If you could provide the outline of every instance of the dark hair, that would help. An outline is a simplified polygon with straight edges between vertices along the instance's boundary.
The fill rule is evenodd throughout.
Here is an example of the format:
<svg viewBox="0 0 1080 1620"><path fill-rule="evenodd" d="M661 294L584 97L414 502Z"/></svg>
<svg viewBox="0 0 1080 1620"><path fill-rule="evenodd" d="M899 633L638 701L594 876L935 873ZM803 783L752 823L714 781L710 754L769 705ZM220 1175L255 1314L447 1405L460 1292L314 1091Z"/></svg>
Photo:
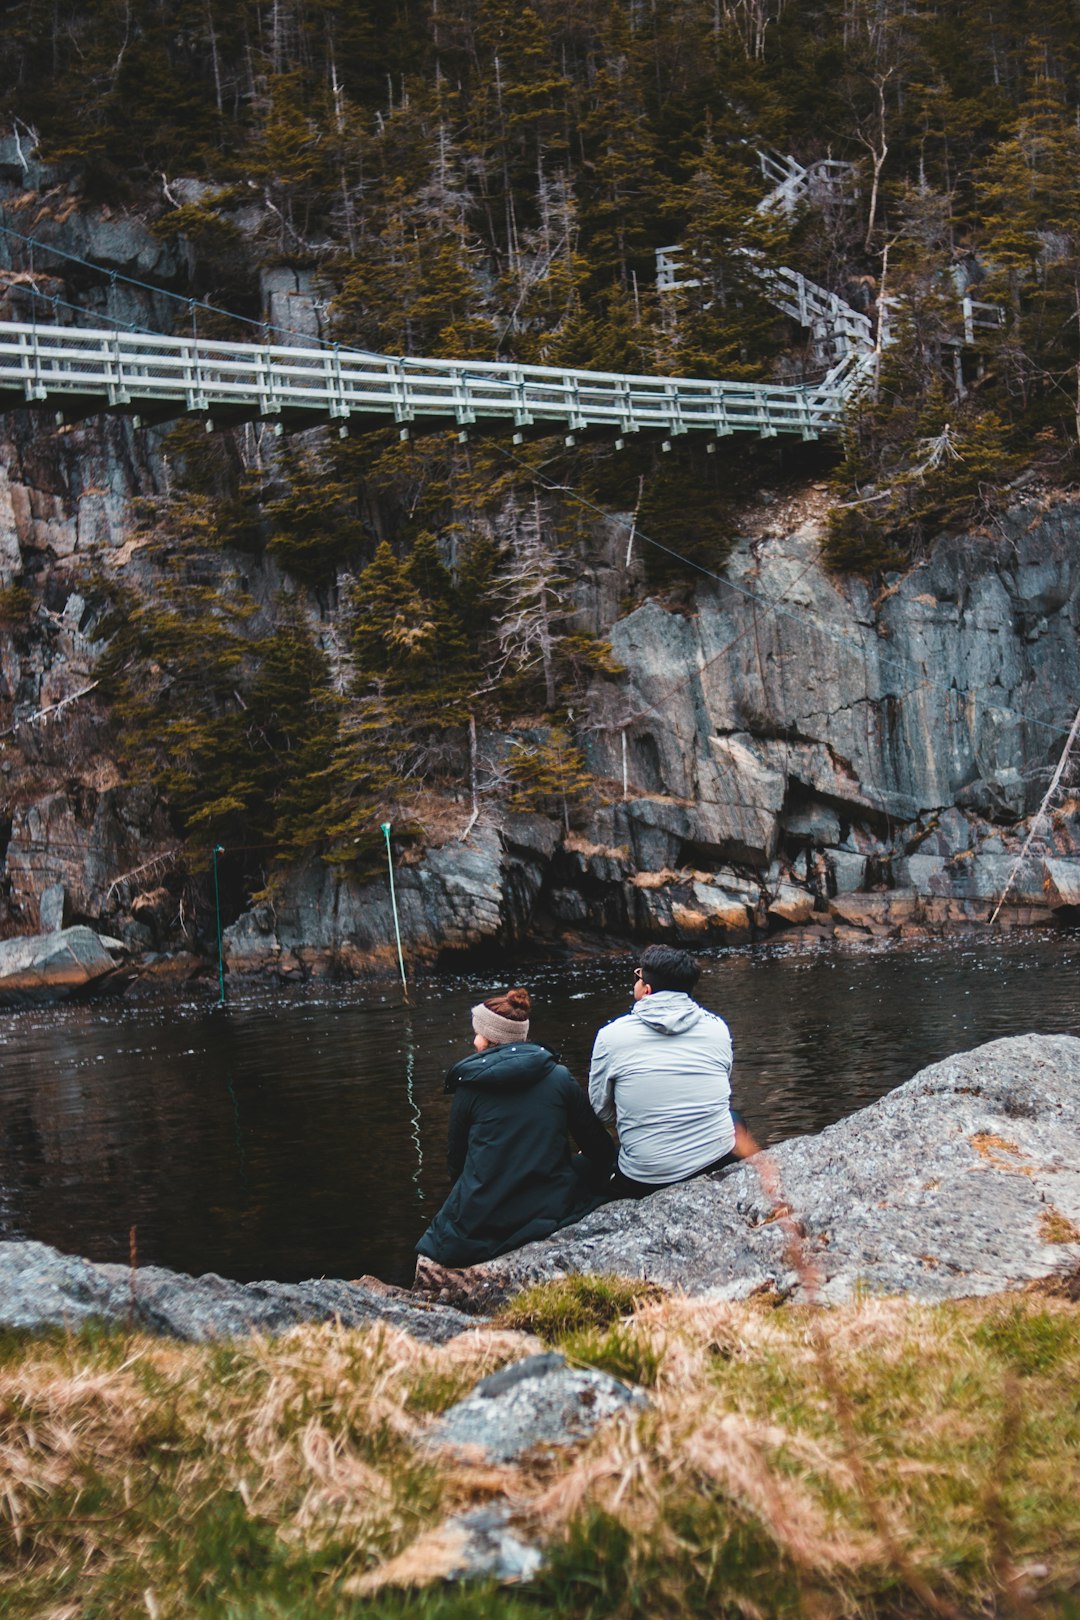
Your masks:
<svg viewBox="0 0 1080 1620"><path fill-rule="evenodd" d="M700 976L700 968L692 956L684 951L664 945L656 945L645 948L640 957L641 978L654 991L676 991L689 993L693 990Z"/></svg>
<svg viewBox="0 0 1080 1620"><path fill-rule="evenodd" d="M513 987L502 993L485 999L484 1005L499 1017L514 1022L524 1023L530 1019L531 1003L528 991L522 987Z"/></svg>

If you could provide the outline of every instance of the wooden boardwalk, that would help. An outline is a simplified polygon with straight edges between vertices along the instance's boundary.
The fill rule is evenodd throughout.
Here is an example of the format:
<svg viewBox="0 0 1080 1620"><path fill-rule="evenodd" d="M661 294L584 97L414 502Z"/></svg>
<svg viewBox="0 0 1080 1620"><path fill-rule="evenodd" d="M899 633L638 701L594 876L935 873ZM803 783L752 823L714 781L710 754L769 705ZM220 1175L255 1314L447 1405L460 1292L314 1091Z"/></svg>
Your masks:
<svg viewBox="0 0 1080 1620"><path fill-rule="evenodd" d="M339 346L248 344L42 323L0 323L0 407L37 406L64 422L105 411L124 412L144 426L188 414L202 418L208 428L257 419L295 430L328 422L347 433L394 424L403 440L418 432L453 428L464 440L474 431L508 434L519 442L528 433L562 434L569 445L585 434L603 433L620 445L636 434L659 436L665 443L682 434L818 437L840 431L850 399L872 377L887 330L876 332L869 317L792 269L761 265L754 270L772 303L811 333L812 353L824 372L818 382L797 384L645 376L505 363L386 356ZM806 168L790 157L758 153L763 175L772 187L758 208L789 211L816 191L834 187L853 172L848 164L825 159ZM657 251L658 290L668 292L696 283L683 277L682 249L677 243ZM965 341L1000 312L964 299Z"/></svg>
<svg viewBox="0 0 1080 1620"><path fill-rule="evenodd" d="M859 357L850 353L818 383L806 386L640 376L513 364L387 357L343 348L244 344L44 324L0 323L0 402L7 408L29 405L52 408L63 421L105 411L128 413L145 425L188 413L203 418L210 427L261 418L294 430L330 421L342 430L396 423L404 439L415 429L455 428L465 435L475 425L523 436L528 430L563 434L571 443L578 434L602 431L620 440L642 432L670 438L690 431L720 437L738 433L811 439L840 429L848 395L859 373Z"/></svg>

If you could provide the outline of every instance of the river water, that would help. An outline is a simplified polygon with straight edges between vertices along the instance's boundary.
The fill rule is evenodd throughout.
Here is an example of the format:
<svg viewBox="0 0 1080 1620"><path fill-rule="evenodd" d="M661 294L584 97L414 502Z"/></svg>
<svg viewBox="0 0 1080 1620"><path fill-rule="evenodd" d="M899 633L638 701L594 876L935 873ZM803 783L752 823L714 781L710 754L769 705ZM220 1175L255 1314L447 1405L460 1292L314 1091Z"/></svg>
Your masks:
<svg viewBox="0 0 1080 1620"><path fill-rule="evenodd" d="M123 1001L0 1014L0 1237L32 1237L97 1260L127 1260L133 1226L138 1261L243 1279L378 1275L395 1282L411 1278L413 1245L447 1190L444 1147L449 1101L442 1093L443 1072L470 1047L469 1006L496 987L489 978L443 976L417 986L408 1009L393 984L281 992L246 990L224 1012L212 1011L216 983L138 994ZM734 1098L763 1142L819 1130L893 1088L928 1063L995 1037L1032 1030L1080 1034L1080 932L1033 939L973 940L909 949L849 953L784 945L715 953L707 957L698 998L728 1018L735 1044ZM519 970L536 1003L532 1032L584 1077L595 1027L630 1007L633 956Z"/></svg>

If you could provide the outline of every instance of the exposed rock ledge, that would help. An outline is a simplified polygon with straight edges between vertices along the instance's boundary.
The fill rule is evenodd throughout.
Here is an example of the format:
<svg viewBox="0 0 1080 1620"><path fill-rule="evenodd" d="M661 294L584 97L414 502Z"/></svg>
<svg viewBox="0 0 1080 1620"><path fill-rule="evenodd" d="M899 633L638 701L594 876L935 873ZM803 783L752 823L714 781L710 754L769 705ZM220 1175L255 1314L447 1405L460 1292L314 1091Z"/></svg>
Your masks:
<svg viewBox="0 0 1080 1620"><path fill-rule="evenodd" d="M0 1241L0 1328L35 1329L60 1326L74 1329L91 1320L192 1341L223 1339L254 1332L275 1334L301 1322L339 1320L346 1326L364 1326L381 1321L408 1332L418 1339L439 1343L476 1324L453 1308L424 1301L368 1278L361 1283L319 1279L297 1284L270 1282L240 1284L212 1274L197 1278L156 1267L132 1269L116 1264L95 1264L32 1241Z"/></svg>
<svg viewBox="0 0 1080 1620"><path fill-rule="evenodd" d="M621 1273L692 1293L740 1297L770 1286L783 1297L839 1302L861 1288L929 1300L994 1293L1074 1270L1080 1262L1080 1038L1032 1035L997 1040L934 1065L873 1104L813 1137L789 1139L755 1161L654 1195L642 1202L607 1205L575 1226L469 1272L444 1272L436 1297L473 1307L492 1305L528 1284L572 1271ZM791 1252L792 1222L801 1234L799 1265ZM812 1287L804 1268L808 1262L818 1276ZM792 1220L777 1218L786 1206Z"/></svg>
<svg viewBox="0 0 1080 1620"><path fill-rule="evenodd" d="M193 1340L282 1331L296 1322L338 1318L348 1326L383 1321L439 1343L472 1325L469 1313L494 1306L529 1283L574 1271L623 1273L690 1293L740 1297L769 1287L782 1297L838 1302L862 1288L931 1300L1004 1291L1075 1270L1080 1263L1080 1038L1031 1035L999 1040L931 1066L895 1091L819 1135L786 1141L755 1162L631 1203L613 1203L556 1236L469 1271L439 1273L427 1299L374 1281L241 1284L210 1276L195 1279L161 1269L92 1264L33 1242L0 1242L0 1327L77 1326L88 1317ZM802 1235L800 1266L790 1252L793 1221ZM819 1279L810 1290L807 1262Z"/></svg>

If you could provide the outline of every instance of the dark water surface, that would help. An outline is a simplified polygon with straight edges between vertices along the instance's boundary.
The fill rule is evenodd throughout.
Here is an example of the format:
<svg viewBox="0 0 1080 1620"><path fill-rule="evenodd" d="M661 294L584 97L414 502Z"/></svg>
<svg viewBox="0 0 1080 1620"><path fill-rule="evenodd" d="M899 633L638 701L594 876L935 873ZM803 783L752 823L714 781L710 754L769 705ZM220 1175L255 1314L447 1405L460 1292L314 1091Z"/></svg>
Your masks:
<svg viewBox="0 0 1080 1620"><path fill-rule="evenodd" d="M446 1192L444 1071L470 1048L469 1006L493 988L490 978L445 977L419 986L408 1009L395 988L350 987L274 994L248 991L223 1014L213 1013L211 985L115 1003L0 1014L0 1235L32 1237L97 1260L126 1260L133 1225L139 1261L244 1279L375 1274L397 1281L411 1277L413 1244ZM728 1018L735 1044L734 1098L763 1141L817 1131L898 1085L928 1063L1001 1035L1030 1031L1080 1033L1077 997L1080 933L1035 940L963 943L861 954L769 947L715 954L707 961L699 998ZM519 974L536 1001L533 1037L555 1048L582 1079L596 1026L629 1008L633 956L623 961L528 968Z"/></svg>

